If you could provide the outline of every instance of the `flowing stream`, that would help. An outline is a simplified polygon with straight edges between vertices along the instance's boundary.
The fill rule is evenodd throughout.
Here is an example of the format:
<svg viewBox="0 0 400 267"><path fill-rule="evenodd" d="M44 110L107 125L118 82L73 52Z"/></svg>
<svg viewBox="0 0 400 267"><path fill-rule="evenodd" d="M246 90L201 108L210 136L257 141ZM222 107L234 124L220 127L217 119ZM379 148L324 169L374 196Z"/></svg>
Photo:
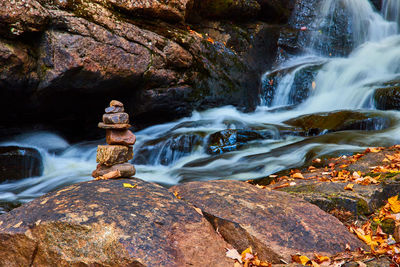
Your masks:
<svg viewBox="0 0 400 267"><path fill-rule="evenodd" d="M298 167L315 157L343 155L361 151L370 146L389 146L400 142L400 111L375 111L374 93L377 88L385 87L388 82L400 81L400 36L399 32L400 12L400 0L384 0L381 13L376 12L368 0L325 0L317 10L317 15L310 25L304 25L310 31L305 31L307 46L303 53L289 58L264 75L264 83L268 84L273 74L282 73L272 93L261 93L260 98L260 105L254 113L243 113L230 106L212 109L201 112L194 112L192 116L174 122L153 126L136 133L137 137L134 162L138 178L167 185L193 180L226 179L251 179L265 177L276 172L293 167ZM13 145L33 147L39 149L44 161L44 174L40 177L34 177L0 184L0 203L22 203L69 184L91 179L91 173L96 167L96 145L105 144L105 140L71 145L55 134L44 132L38 132L19 136L0 145ZM368 131L364 131L360 128L340 131L325 131L312 136L300 134L283 122L307 114L336 111L350 110L369 115L371 110L387 123L381 124L382 120L372 121ZM254 131L261 133L263 137L242 144L237 150L235 146L226 153L207 154L207 144L210 134L227 129ZM329 30L336 22L336 16L340 10L349 20L346 25L351 29L347 42L351 44L350 52L344 56L335 56L332 46L324 45L333 38ZM312 77L306 88L296 85L296 77L309 69ZM303 98L297 94L303 89Z"/></svg>

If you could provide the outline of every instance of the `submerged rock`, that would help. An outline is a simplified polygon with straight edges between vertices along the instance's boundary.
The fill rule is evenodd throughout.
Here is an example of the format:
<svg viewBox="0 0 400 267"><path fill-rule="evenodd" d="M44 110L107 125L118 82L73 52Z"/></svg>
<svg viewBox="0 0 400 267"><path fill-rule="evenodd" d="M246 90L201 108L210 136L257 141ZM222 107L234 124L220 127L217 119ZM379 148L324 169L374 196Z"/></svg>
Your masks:
<svg viewBox="0 0 400 267"><path fill-rule="evenodd" d="M14 180L36 176L42 175L43 171L43 166L42 157L39 151L33 148L20 147L14 146L5 146L0 148L0 182L8 180Z"/></svg>
<svg viewBox="0 0 400 267"><path fill-rule="evenodd" d="M214 230L205 218L161 186L137 179L129 180L110 180L94 181L76 184L46 195L8 213L0 216L0 265L9 267L18 266L154 266L233 266L233 261L225 256L225 248L230 247ZM134 188L124 187L124 183L130 183Z"/></svg>
<svg viewBox="0 0 400 267"><path fill-rule="evenodd" d="M332 132L348 130L365 130L363 131L382 130L391 126L392 122L390 118L384 116L379 113L369 112L361 112L344 110L342 111L338 111L321 113L317 113L309 115L303 115L299 117L285 121L286 124L303 129L305 135L317 135L328 132Z"/></svg>
<svg viewBox="0 0 400 267"><path fill-rule="evenodd" d="M228 129L211 134L208 139L206 150L208 154L220 154L236 150L246 143L255 140L259 140L264 139L267 137L258 132L249 130L244 130ZM272 137L271 133L268 137Z"/></svg>
<svg viewBox="0 0 400 267"><path fill-rule="evenodd" d="M315 253L322 254L334 254L345 250L347 243L354 249L364 246L355 236L348 232L342 223L332 216L324 212L317 207L297 198L292 197L288 194L281 192L267 191L246 183L237 181L210 181L208 182L192 182L172 187L170 191L175 192L184 200L201 209L203 213L224 238L240 252L251 246L261 259L266 259L274 263L279 263L281 258L290 263L292 255L299 253L311 256Z"/></svg>

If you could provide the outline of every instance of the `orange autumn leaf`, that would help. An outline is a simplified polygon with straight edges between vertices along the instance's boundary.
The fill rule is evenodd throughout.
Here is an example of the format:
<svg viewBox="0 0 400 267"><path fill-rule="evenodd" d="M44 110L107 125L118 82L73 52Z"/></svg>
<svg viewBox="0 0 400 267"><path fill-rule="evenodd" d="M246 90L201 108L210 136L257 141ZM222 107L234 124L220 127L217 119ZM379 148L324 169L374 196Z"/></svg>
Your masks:
<svg viewBox="0 0 400 267"><path fill-rule="evenodd" d="M212 38L208 37L207 40L209 42L213 44L214 44L214 40Z"/></svg>
<svg viewBox="0 0 400 267"><path fill-rule="evenodd" d="M398 195L395 196L388 199L388 203L390 204L390 209L395 213L399 213L400 211L400 201L398 199Z"/></svg>
<svg viewBox="0 0 400 267"><path fill-rule="evenodd" d="M378 246L378 244L377 242L372 240L372 236L370 234L368 235L364 235L363 231L360 229L354 229L354 231L359 239L363 241L372 248L376 246Z"/></svg>
<svg viewBox="0 0 400 267"><path fill-rule="evenodd" d="M292 177L295 178L300 179L304 179L304 176L300 173L295 173L295 175L294 173Z"/></svg>
<svg viewBox="0 0 400 267"><path fill-rule="evenodd" d="M326 261L330 261L330 258L329 257L316 254L314 254L315 258L314 261L320 264Z"/></svg>
<svg viewBox="0 0 400 267"><path fill-rule="evenodd" d="M350 184L352 183L348 184L343 188L346 190L354 191L353 190L354 184Z"/></svg>
<svg viewBox="0 0 400 267"><path fill-rule="evenodd" d="M277 186L273 188L274 190L276 189L285 188L283 187L288 187L291 185L288 183L284 183L284 184Z"/></svg>

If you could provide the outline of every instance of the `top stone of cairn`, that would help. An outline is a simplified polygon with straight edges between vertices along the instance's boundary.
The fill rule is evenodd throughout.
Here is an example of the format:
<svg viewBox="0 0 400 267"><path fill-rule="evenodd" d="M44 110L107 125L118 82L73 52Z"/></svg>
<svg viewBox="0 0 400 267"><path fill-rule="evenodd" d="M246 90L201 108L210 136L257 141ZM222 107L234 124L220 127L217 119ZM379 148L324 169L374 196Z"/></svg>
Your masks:
<svg viewBox="0 0 400 267"><path fill-rule="evenodd" d="M124 106L121 102L116 100L112 100L110 103L110 106L105 109L106 114L117 113L125 112L124 111Z"/></svg>

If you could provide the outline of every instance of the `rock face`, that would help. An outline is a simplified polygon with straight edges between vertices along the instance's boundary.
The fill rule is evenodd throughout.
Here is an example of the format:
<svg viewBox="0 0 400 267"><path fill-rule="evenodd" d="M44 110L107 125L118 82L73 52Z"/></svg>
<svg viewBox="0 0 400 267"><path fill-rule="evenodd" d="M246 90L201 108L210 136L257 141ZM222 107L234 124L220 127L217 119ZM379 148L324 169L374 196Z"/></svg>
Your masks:
<svg viewBox="0 0 400 267"><path fill-rule="evenodd" d="M268 25L265 21L276 21L276 18L260 16L261 8L265 10L267 5L258 1L216 1L224 6L222 13L234 10L244 18L236 24L222 23L226 26L215 28L227 32L222 39L212 39L214 35L207 36L210 22L207 14L196 6L215 5L215 1L194 1L184 0L162 1L158 0L144 1L102 1L96 0L66 1L29 0L21 1L4 0L0 5L0 63L0 105L17 111L8 115L4 122L5 128L14 127L17 120L19 124L45 124L61 130L72 139L77 136L72 128L93 129L97 118L96 111L106 104L104 99L117 98L128 104L125 108L128 114L135 113L135 125L143 126L189 115L193 109L201 109L229 104L250 110L257 105L261 73L267 69L275 55L279 26ZM87 112L82 113L80 109L71 109L71 103L77 106L87 106ZM268 4L271 10L281 5L277 0ZM99 137L101 132L90 131L92 136ZM191 29L185 23L196 20ZM253 21L254 17L265 22ZM289 7L285 12L290 13Z"/></svg>
<svg viewBox="0 0 400 267"><path fill-rule="evenodd" d="M261 258L277 263L282 259L290 263L290 256L298 253L309 255L314 253L323 254L334 254L345 249L347 243L354 249L363 245L356 237L349 233L342 223L332 216L325 213L317 207L306 202L292 197L285 193L264 190L243 182L233 181L210 181L208 182L192 182L172 187L170 191L175 192L184 200L200 208L208 219L227 241L240 251L250 246L256 251Z"/></svg>
<svg viewBox="0 0 400 267"><path fill-rule="evenodd" d="M233 261L225 257L225 248L230 246L213 230L211 225L200 214L160 186L135 179L131 180L112 180L94 181L73 185L46 195L8 213L0 216L0 266L7 266L122 266L233 266ZM133 188L123 187L124 182L137 186Z"/></svg>
<svg viewBox="0 0 400 267"><path fill-rule="evenodd" d="M6 147L0 147L0 181L13 180L35 176L39 176L42 174L43 170L42 156L36 149L32 148L28 148L13 146L8 146Z"/></svg>

